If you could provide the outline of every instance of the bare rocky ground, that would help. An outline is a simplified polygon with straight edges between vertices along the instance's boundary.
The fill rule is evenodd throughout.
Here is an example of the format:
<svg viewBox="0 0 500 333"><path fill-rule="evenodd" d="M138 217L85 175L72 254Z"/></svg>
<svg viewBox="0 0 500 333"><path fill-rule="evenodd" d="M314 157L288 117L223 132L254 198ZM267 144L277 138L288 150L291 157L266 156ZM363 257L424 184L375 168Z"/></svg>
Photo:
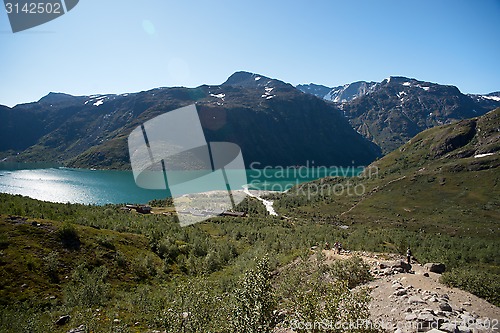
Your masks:
<svg viewBox="0 0 500 333"><path fill-rule="evenodd" d="M415 332L462 332L466 333L487 332L500 332L500 308L495 306L480 298L460 289L448 287L439 282L440 274L430 272L423 266L413 261L409 273L403 257L391 254L379 254L364 252L346 253L338 255L332 251L324 251L327 262L338 259L345 259L354 255L359 256L369 264L375 279L367 284L371 291L372 300L370 304L370 310L371 320L374 325L379 325L388 332L402 333Z"/></svg>

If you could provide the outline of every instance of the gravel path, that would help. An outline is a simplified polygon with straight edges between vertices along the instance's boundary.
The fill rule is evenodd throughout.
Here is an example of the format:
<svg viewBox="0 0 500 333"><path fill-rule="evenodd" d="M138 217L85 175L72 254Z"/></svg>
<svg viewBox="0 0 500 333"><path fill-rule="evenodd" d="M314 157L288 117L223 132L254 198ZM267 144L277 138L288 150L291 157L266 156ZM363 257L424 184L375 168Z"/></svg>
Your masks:
<svg viewBox="0 0 500 333"><path fill-rule="evenodd" d="M427 271L425 267L417 263L412 263L410 272L403 271L401 262L403 257L396 255L361 252L337 255L332 251L324 251L327 261L347 258L354 255L358 255L370 265L372 274L376 276L375 280L367 284L371 291L372 300L370 304L371 319L373 323L384 325L388 332L425 332L435 328L434 332L500 332L500 308L493 305L484 300L469 293L456 288L450 288L439 282L440 274Z"/></svg>

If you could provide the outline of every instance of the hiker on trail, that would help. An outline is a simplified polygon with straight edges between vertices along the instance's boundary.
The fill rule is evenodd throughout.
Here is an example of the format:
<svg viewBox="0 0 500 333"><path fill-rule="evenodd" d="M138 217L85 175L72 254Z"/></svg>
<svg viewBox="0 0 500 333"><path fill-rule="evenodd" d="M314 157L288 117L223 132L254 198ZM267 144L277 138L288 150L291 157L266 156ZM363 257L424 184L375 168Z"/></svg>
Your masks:
<svg viewBox="0 0 500 333"><path fill-rule="evenodd" d="M340 243L336 242L334 244L334 253L337 253L338 252L338 248L339 244Z"/></svg>
<svg viewBox="0 0 500 333"><path fill-rule="evenodd" d="M340 256L342 249L342 245L339 241L338 246L338 253Z"/></svg>
<svg viewBox="0 0 500 333"><path fill-rule="evenodd" d="M326 242L325 245L325 250L329 250L330 248L330 246L328 242Z"/></svg>
<svg viewBox="0 0 500 333"><path fill-rule="evenodd" d="M409 246L407 249L406 256L407 254L407 262L410 266L411 262L411 258L412 254Z"/></svg>

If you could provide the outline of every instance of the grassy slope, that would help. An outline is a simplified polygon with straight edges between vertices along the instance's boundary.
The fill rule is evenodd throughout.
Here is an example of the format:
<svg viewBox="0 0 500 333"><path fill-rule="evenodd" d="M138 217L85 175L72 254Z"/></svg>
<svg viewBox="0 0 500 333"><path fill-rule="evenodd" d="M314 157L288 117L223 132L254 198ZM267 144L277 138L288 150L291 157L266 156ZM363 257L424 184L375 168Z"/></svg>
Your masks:
<svg viewBox="0 0 500 333"><path fill-rule="evenodd" d="M109 272L109 282L117 286L131 284L137 280L131 268L131 263L148 255L151 259L154 266L161 267L162 261L150 251L148 240L142 235L133 234L108 230L100 230L90 227L76 225L72 226L75 230L79 240L76 245L69 244L65 245L58 231L67 226L60 222L38 219L22 219L18 217L12 217L0 216L1 251L0 290L0 301L5 305L14 301L31 301L43 303L50 302L50 296L54 296L61 301L63 295L62 286L70 279L72 272L78 265L83 264L96 267L105 265ZM51 274L48 259L51 253L57 253L55 274ZM117 255L124 264L118 264Z"/></svg>
<svg viewBox="0 0 500 333"><path fill-rule="evenodd" d="M181 229L173 217L160 215L144 215L122 211L116 206L102 207L42 202L24 197L0 194L0 275L0 332L16 332L20 330L65 332L84 323L92 331L144 332L148 327L175 332L180 331L170 325L179 325L179 314L187 310L203 319L203 332L218 332L222 324L227 326L234 306L236 289L241 287L239 280L242 273L255 266L256 260L268 253L272 269L284 265L304 253L307 258L311 246L342 237L345 232L328 223L312 224L305 220L289 221L267 216L261 203L251 199L242 206L251 216L246 218L218 218ZM105 267L107 274L102 280L82 273L82 265L92 274ZM66 314L73 316L70 323L61 327L54 326L55 319ZM273 281L288 288L295 278L289 281ZM76 292L77 299L69 297ZM103 297L95 294L102 291ZM119 324L113 321L119 317Z"/></svg>
<svg viewBox="0 0 500 333"><path fill-rule="evenodd" d="M431 129L421 133L397 150L372 164L364 176L351 181L351 187L358 185L358 189L365 188L364 195L335 194L331 189L338 184L343 184L346 188L349 180L334 178L323 179L306 185L300 190L294 189L277 201L278 211L292 217L317 221L330 221L338 225L348 225L352 235L344 242L351 248L405 253L406 246L411 245L415 255L420 262L443 261L451 268L464 274L468 271L478 278L474 285L481 284L481 279L494 281L500 272L500 132L500 108L478 118ZM498 283L491 287L497 295L489 300L498 303ZM473 288L463 281L460 286L481 294ZM323 188L323 194L307 196L308 191L315 194L318 188ZM477 158L473 156L492 152L493 155Z"/></svg>

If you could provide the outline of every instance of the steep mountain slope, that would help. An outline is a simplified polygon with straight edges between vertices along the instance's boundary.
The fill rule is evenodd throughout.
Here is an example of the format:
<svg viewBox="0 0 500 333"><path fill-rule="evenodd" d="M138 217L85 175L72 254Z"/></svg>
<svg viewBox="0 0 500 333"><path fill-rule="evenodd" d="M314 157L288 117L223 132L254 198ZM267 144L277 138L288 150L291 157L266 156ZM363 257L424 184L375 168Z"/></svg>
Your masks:
<svg viewBox="0 0 500 333"><path fill-rule="evenodd" d="M312 84L314 83L306 84L300 84L295 87L305 93L311 94L323 99L337 103L342 103L351 101L355 99L371 92L377 87L378 83L374 82L359 81L357 82L349 83L342 86L331 88L322 85Z"/></svg>
<svg viewBox="0 0 500 333"><path fill-rule="evenodd" d="M240 72L234 74L221 86L201 86L197 88L160 88L140 93L117 95L74 96L51 93L38 102L0 109L0 132L2 136L1 156L22 161L51 161L77 167L130 168L126 138L131 131L142 123L159 115L183 106L196 103L207 141L227 141L236 143L241 147L247 166L254 162L259 162L261 166L291 165L304 164L308 161L326 165L368 164L376 158L380 151L375 145L356 133L335 106L313 96L302 93L289 84L252 73Z"/></svg>
<svg viewBox="0 0 500 333"><path fill-rule="evenodd" d="M309 84L300 84L296 86L296 88L305 93L311 94L315 96L320 98L324 98L332 89L323 85L319 85L311 83Z"/></svg>
<svg viewBox="0 0 500 333"><path fill-rule="evenodd" d="M478 103L484 108L489 109L487 110L493 109L500 106L500 92L494 92L484 95L472 94L468 94L468 96L472 98L476 103Z"/></svg>
<svg viewBox="0 0 500 333"><path fill-rule="evenodd" d="M358 81L356 82L333 88L324 97L324 99L337 103L341 103L348 102L365 95L373 91L377 88L378 84L379 83L373 82Z"/></svg>
<svg viewBox="0 0 500 333"><path fill-rule="evenodd" d="M481 115L500 105L493 100L481 101L474 100L470 97L463 94L455 86L447 86L400 77L390 77L378 85L373 91L350 102L342 105L342 109L352 125L357 131L377 144L384 153L389 153L423 130L436 126Z"/></svg>
<svg viewBox="0 0 500 333"><path fill-rule="evenodd" d="M378 145L384 154L391 152L416 134L426 129L436 126L481 115L500 106L500 92L496 92L485 95L463 94L456 87L421 81L404 77L390 77L380 83L360 81L333 88L322 98L337 104L344 112L354 129ZM296 86L304 92L318 95L311 85Z"/></svg>

